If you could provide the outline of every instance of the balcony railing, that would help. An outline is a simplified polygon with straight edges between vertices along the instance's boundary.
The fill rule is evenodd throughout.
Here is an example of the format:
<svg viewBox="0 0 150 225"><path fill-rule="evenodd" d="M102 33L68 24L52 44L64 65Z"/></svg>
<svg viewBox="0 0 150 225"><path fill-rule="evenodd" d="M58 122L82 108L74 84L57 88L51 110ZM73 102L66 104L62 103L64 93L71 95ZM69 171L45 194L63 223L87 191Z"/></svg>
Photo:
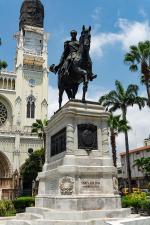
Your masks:
<svg viewBox="0 0 150 225"><path fill-rule="evenodd" d="M20 132L22 134L31 135L31 128L32 130L32 127L26 126L20 128L19 126L8 126L4 127L0 127L0 135L5 134L14 134ZM33 136L37 136L34 134L32 134Z"/></svg>
<svg viewBox="0 0 150 225"><path fill-rule="evenodd" d="M15 90L15 84L16 76L14 72L1 71L0 74L0 89L9 90Z"/></svg>

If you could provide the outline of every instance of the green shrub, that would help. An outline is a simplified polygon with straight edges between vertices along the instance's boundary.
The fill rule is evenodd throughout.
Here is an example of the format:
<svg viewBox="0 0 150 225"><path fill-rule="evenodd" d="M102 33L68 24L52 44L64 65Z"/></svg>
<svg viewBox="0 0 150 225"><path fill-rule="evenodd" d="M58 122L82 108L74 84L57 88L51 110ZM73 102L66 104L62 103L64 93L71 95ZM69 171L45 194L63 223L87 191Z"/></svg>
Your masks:
<svg viewBox="0 0 150 225"><path fill-rule="evenodd" d="M12 202L7 200L0 200L0 216L10 216L15 215L16 212L14 206Z"/></svg>
<svg viewBox="0 0 150 225"><path fill-rule="evenodd" d="M35 198L33 197L20 197L16 199L13 201L13 203L15 208L17 212L21 212L25 211L26 206L27 207L31 207L35 205Z"/></svg>
<svg viewBox="0 0 150 225"><path fill-rule="evenodd" d="M137 193L133 193L122 197L122 207L124 208L129 207L133 207L135 213L139 213L139 212L141 209L141 204L144 200L145 202L147 197L146 193L140 192L135 192Z"/></svg>
<svg viewBox="0 0 150 225"><path fill-rule="evenodd" d="M144 199L141 203L141 207L143 211L147 212L147 213L150 217L150 200L146 199L145 201Z"/></svg>

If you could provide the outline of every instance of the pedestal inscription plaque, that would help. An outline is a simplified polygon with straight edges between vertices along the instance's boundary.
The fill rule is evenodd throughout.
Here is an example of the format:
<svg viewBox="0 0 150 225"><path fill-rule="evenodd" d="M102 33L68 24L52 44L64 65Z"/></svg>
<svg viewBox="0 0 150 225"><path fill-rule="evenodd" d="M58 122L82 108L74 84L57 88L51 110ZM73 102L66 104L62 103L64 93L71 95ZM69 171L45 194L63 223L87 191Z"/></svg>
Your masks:
<svg viewBox="0 0 150 225"><path fill-rule="evenodd" d="M80 182L80 192L82 193L89 192L93 191L91 192L100 192L101 190L101 183L100 179L81 179Z"/></svg>

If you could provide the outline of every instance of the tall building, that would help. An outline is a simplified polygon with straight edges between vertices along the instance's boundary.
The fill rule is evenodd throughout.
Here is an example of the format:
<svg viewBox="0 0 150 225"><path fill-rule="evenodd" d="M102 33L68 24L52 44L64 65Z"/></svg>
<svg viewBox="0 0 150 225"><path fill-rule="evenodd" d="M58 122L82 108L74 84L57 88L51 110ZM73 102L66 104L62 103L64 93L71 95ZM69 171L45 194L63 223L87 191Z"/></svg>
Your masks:
<svg viewBox="0 0 150 225"><path fill-rule="evenodd" d="M15 71L11 72L1 71L0 76L0 198L5 198L12 197L17 180L16 181L20 169L28 155L29 148L35 150L42 147L42 143L36 135L31 134L31 127L33 122L37 119L43 119L47 118L48 98L48 54L47 50L48 38L48 34L44 32L43 23L44 25L44 8L40 0L24 0L21 7L20 14L19 32L15 35L17 43L15 62Z"/></svg>

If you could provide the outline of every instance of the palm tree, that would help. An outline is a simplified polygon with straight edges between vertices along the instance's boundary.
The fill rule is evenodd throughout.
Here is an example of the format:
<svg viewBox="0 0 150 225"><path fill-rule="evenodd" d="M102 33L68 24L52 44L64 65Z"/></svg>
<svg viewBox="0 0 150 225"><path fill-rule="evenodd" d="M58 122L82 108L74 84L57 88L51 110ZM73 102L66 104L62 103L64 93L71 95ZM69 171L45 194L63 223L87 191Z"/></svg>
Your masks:
<svg viewBox="0 0 150 225"><path fill-rule="evenodd" d="M137 71L139 69L138 64L140 64L140 68L141 74L142 79L141 79L143 84L145 84L147 92L148 100L148 104L150 107L150 41L146 41L144 42L139 42L137 46L134 45L130 46L129 52L125 54L124 61L125 63L129 64L129 70L133 72Z"/></svg>
<svg viewBox="0 0 150 225"><path fill-rule="evenodd" d="M48 120L44 119L43 121L39 119L36 119L36 122L32 124L32 128L31 132L34 133L36 133L41 140L43 140L43 146L45 152L46 149L46 134L44 128L45 130L45 128L48 124Z"/></svg>
<svg viewBox="0 0 150 225"><path fill-rule="evenodd" d="M112 150L112 154L113 162L114 166L117 167L117 162L116 145L116 137L118 134L119 133L124 132L126 128L127 130L131 129L130 126L128 126L126 121L120 119L121 116L119 115L113 116L112 112L108 119L108 125L110 129L110 141Z"/></svg>
<svg viewBox="0 0 150 225"><path fill-rule="evenodd" d="M150 157L145 157L147 158L141 157L143 158L139 158L135 160L134 159L134 163L133 166L137 166L138 170L142 172L145 176L149 177L150 175Z"/></svg>
<svg viewBox="0 0 150 225"><path fill-rule="evenodd" d="M122 113L122 119L127 122L127 118L126 117L127 113L127 109L129 106L138 105L140 110L144 107L147 100L146 98L140 97L138 95L138 86L136 85L131 84L127 87L126 91L124 88L122 84L117 79L115 83L116 89L111 91L107 94L103 96L99 99L100 104L102 104L105 108L111 112L113 112L119 109L121 109ZM129 192L133 191L132 190L131 183L131 173L129 157L129 149L128 132L126 128L124 132L125 136L125 142L126 154L127 170L128 182L129 188Z"/></svg>

